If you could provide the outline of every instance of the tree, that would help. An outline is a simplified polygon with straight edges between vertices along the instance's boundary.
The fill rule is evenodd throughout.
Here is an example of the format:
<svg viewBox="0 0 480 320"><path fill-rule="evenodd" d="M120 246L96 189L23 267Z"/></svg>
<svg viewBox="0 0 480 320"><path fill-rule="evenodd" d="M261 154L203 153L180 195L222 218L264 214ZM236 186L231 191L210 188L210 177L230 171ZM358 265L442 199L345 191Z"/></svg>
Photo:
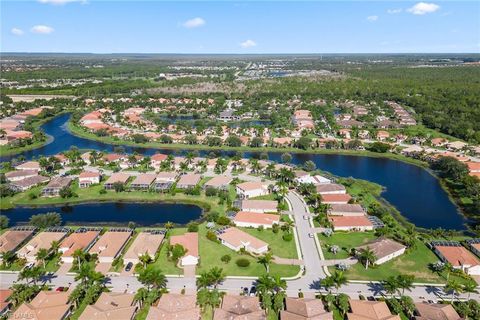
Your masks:
<svg viewBox="0 0 480 320"><path fill-rule="evenodd" d="M55 212L49 212L49 213L33 215L30 218L29 224L41 229L60 225L62 221L60 214Z"/></svg>
<svg viewBox="0 0 480 320"><path fill-rule="evenodd" d="M283 153L281 156L281 161L284 163L289 163L291 162L293 157L292 156L290 153Z"/></svg>
<svg viewBox="0 0 480 320"><path fill-rule="evenodd" d="M122 192L125 190L125 186L124 183L118 181L113 183L113 188L117 193Z"/></svg>
<svg viewBox="0 0 480 320"><path fill-rule="evenodd" d="M43 268L47 267L46 266L46 261L49 256L49 251L45 248L41 248L37 251L36 255L36 259L37 261L41 261L43 265Z"/></svg>
<svg viewBox="0 0 480 320"><path fill-rule="evenodd" d="M312 139L304 136L304 137L299 138L294 144L295 146L296 147L300 149L307 150L312 144Z"/></svg>
<svg viewBox="0 0 480 320"><path fill-rule="evenodd" d="M332 277L332 281L338 293L339 288L347 283L347 279L343 272L341 271L336 271L330 276Z"/></svg>
<svg viewBox="0 0 480 320"><path fill-rule="evenodd" d="M304 167L305 171L309 171L308 172L316 170L316 165L313 161L309 160L308 160L304 163Z"/></svg>
<svg viewBox="0 0 480 320"><path fill-rule="evenodd" d="M139 260L142 264L144 269L145 267L146 269L147 264L153 261L152 260L152 259L150 255L146 252L139 257Z"/></svg>
<svg viewBox="0 0 480 320"><path fill-rule="evenodd" d="M451 303L453 303L454 297L456 295L462 292L463 291L463 287L460 283L455 280L449 280L444 288L445 293L450 294L451 294Z"/></svg>
<svg viewBox="0 0 480 320"><path fill-rule="evenodd" d="M395 276L391 276L382 282L382 285L387 294L390 294L392 298L394 294L398 291L399 287L398 281L397 280Z"/></svg>
<svg viewBox="0 0 480 320"><path fill-rule="evenodd" d="M227 254L225 256L224 254L221 258L221 261L225 263L226 264L228 264L231 260L231 256Z"/></svg>
<svg viewBox="0 0 480 320"><path fill-rule="evenodd" d="M6 229L8 226L9 222L9 218L3 215L0 215L0 230Z"/></svg>
<svg viewBox="0 0 480 320"><path fill-rule="evenodd" d="M146 288L141 288L139 289L138 289L134 297L134 301L139 302L140 306L141 309L143 305L148 296L149 292Z"/></svg>
<svg viewBox="0 0 480 320"><path fill-rule="evenodd" d="M413 317L416 307L414 302L412 298L408 296L402 296L400 299L400 304L401 304L403 309L407 315L411 318Z"/></svg>
<svg viewBox="0 0 480 320"><path fill-rule="evenodd" d="M365 268L368 270L369 265L374 263L374 261L378 258L374 255L376 254L368 247L364 248L366 249L362 249L359 256L360 260L361 261L365 264Z"/></svg>
<svg viewBox="0 0 480 320"><path fill-rule="evenodd" d="M179 244L174 244L176 245L170 246L170 256L172 260L175 264L177 264L179 259L184 256L187 252L187 251L183 246Z"/></svg>
<svg viewBox="0 0 480 320"><path fill-rule="evenodd" d="M13 262L17 259L17 257L14 251L5 251L0 254L2 259L2 263L5 268L9 268Z"/></svg>
<svg viewBox="0 0 480 320"><path fill-rule="evenodd" d="M345 294L342 293L337 296L337 306L341 312L343 316L345 316L349 309L349 297Z"/></svg>
<svg viewBox="0 0 480 320"><path fill-rule="evenodd" d="M412 287L413 289L414 276L412 275L398 275L396 279L398 284L399 289L402 289L402 295L404 295L405 291L406 290L411 291Z"/></svg>
<svg viewBox="0 0 480 320"><path fill-rule="evenodd" d="M269 273L270 269L269 271L270 264L274 259L273 255L270 251L257 258L257 262L263 265L264 265L265 268L267 273Z"/></svg>
<svg viewBox="0 0 480 320"><path fill-rule="evenodd" d="M153 289L162 289L166 288L167 280L160 270L158 270L149 266L143 270L139 273L138 280L144 285L148 287L146 288L150 291Z"/></svg>
<svg viewBox="0 0 480 320"><path fill-rule="evenodd" d="M478 284L474 281L470 281L463 285L462 291L468 293L468 296L467 300L470 300L470 297L471 293L478 293L477 289L476 291L477 285Z"/></svg>

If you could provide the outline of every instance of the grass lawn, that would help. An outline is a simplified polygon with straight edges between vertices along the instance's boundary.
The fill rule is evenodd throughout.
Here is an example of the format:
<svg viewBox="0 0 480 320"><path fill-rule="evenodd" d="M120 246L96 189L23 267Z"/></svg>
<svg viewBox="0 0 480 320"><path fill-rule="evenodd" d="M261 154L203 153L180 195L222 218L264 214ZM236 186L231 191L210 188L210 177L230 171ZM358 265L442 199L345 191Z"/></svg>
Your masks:
<svg viewBox="0 0 480 320"><path fill-rule="evenodd" d="M58 255L47 261L45 268L46 271L49 272L55 272L59 269L60 265L60 260L61 256L59 253Z"/></svg>
<svg viewBox="0 0 480 320"><path fill-rule="evenodd" d="M344 259L349 257L350 250L353 248L375 239L377 237L371 232L334 232L331 237L327 237L322 234L317 234L321 244L325 259ZM339 246L340 250L335 255L328 250L329 246L334 244Z"/></svg>
<svg viewBox="0 0 480 320"><path fill-rule="evenodd" d="M15 260L8 268L5 268L4 263L0 264L0 270L5 271L20 271L24 266L24 265L19 263L19 260Z"/></svg>
<svg viewBox="0 0 480 320"><path fill-rule="evenodd" d="M271 229L265 229L261 231L253 228L239 228L255 237L268 243L271 250L273 254L279 257L284 258L298 258L298 257L294 240L288 242L283 240L282 237L284 234L284 232L280 230L277 234L273 233Z"/></svg>
<svg viewBox="0 0 480 320"><path fill-rule="evenodd" d="M248 199L251 200L272 200L276 201L277 199L276 200L276 195L273 193L269 193L271 194L255 197Z"/></svg>
<svg viewBox="0 0 480 320"><path fill-rule="evenodd" d="M359 179L340 178L336 181L345 185L347 191L352 197L357 199L366 207L374 203L378 203L377 197L381 195L382 191L382 186L378 184L372 182Z"/></svg>
<svg viewBox="0 0 480 320"><path fill-rule="evenodd" d="M79 319L80 315L81 315L88 305L87 303L83 302L82 302L77 309L73 311L69 318L71 320L75 320Z"/></svg>
<svg viewBox="0 0 480 320"><path fill-rule="evenodd" d="M183 270L177 267L173 262L168 260L168 244L169 246L168 240L164 240L159 253L157 259L152 263L155 269L161 270L162 274L175 275L183 275ZM174 228L169 231L169 235L180 235L186 232L186 228Z"/></svg>
<svg viewBox="0 0 480 320"><path fill-rule="evenodd" d="M134 319L137 320L142 320L146 319L147 316L151 305L145 304L136 314Z"/></svg>

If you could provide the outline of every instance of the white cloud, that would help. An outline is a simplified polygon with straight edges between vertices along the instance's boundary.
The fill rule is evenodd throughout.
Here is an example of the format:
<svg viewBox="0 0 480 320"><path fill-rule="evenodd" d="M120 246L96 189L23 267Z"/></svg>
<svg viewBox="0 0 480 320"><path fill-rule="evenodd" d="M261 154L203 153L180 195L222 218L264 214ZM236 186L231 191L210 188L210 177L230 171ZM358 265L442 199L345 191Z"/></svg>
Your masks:
<svg viewBox="0 0 480 320"><path fill-rule="evenodd" d="M11 29L11 33L17 36L20 36L24 34L24 31L22 29L16 28L15 27Z"/></svg>
<svg viewBox="0 0 480 320"><path fill-rule="evenodd" d="M432 13L440 9L440 6L436 4L432 3L419 2L412 7L406 10L409 12L415 15L424 15L430 13Z"/></svg>
<svg viewBox="0 0 480 320"><path fill-rule="evenodd" d="M32 27L30 31L33 33L42 34L49 34L53 32L54 32L54 28L50 27L51 26L41 25L36 25Z"/></svg>
<svg viewBox="0 0 480 320"><path fill-rule="evenodd" d="M368 16L367 19L368 21L373 22L377 21L379 17L376 15L371 15L373 16Z"/></svg>
<svg viewBox="0 0 480 320"><path fill-rule="evenodd" d="M388 9L387 12L389 14L397 14L402 12L403 10L399 8L400 9Z"/></svg>
<svg viewBox="0 0 480 320"><path fill-rule="evenodd" d="M240 46L243 48L247 48L254 47L257 45L255 41L249 39L241 43L240 42Z"/></svg>
<svg viewBox="0 0 480 320"><path fill-rule="evenodd" d="M186 28L195 28L200 27L206 24L206 22L203 18L197 17L192 19L191 19L184 22L183 25Z"/></svg>
<svg viewBox="0 0 480 320"><path fill-rule="evenodd" d="M40 3L45 4L59 5L63 5L69 3L76 2L80 2L83 4L84 4L88 1L84 0L36 0Z"/></svg>

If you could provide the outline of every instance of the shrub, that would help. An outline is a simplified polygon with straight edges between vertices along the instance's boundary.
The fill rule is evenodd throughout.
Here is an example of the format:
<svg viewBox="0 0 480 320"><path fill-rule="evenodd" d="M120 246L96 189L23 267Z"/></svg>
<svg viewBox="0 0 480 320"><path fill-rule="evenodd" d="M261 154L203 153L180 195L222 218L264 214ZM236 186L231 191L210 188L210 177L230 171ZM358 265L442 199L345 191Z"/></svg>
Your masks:
<svg viewBox="0 0 480 320"><path fill-rule="evenodd" d="M192 222L187 225L188 232L198 232L199 228L198 223Z"/></svg>
<svg viewBox="0 0 480 320"><path fill-rule="evenodd" d="M216 196L217 194L217 190L215 188L211 187L207 187L205 191L205 195L209 197Z"/></svg>
<svg viewBox="0 0 480 320"><path fill-rule="evenodd" d="M28 194L28 198L31 200L36 199L38 197L36 193L32 192Z"/></svg>
<svg viewBox="0 0 480 320"><path fill-rule="evenodd" d="M304 293L301 291L299 291L298 294L298 298L304 298Z"/></svg>
<svg viewBox="0 0 480 320"><path fill-rule="evenodd" d="M231 261L231 256L227 254L225 256L224 254L221 258L221 261L227 264L228 263Z"/></svg>
<svg viewBox="0 0 480 320"><path fill-rule="evenodd" d="M207 239L212 240L210 241L215 241L215 242L217 241L217 237L215 233L216 232L211 231L207 231L206 235Z"/></svg>
<svg viewBox="0 0 480 320"><path fill-rule="evenodd" d="M244 258L240 258L236 260L236 264L238 267L245 268L249 266L250 265L250 261L248 259Z"/></svg>
<svg viewBox="0 0 480 320"><path fill-rule="evenodd" d="M291 241L292 241L293 237L294 236L290 233L287 233L282 236L283 240L288 242Z"/></svg>
<svg viewBox="0 0 480 320"><path fill-rule="evenodd" d="M217 224L222 225L229 225L230 223L230 219L224 216L219 216L216 221Z"/></svg>
<svg viewBox="0 0 480 320"><path fill-rule="evenodd" d="M264 229L264 227L265 226L261 225L257 227L258 232L259 231L263 231Z"/></svg>
<svg viewBox="0 0 480 320"><path fill-rule="evenodd" d="M108 192L104 189L100 189L99 191L99 195L100 193L102 195L107 193Z"/></svg>

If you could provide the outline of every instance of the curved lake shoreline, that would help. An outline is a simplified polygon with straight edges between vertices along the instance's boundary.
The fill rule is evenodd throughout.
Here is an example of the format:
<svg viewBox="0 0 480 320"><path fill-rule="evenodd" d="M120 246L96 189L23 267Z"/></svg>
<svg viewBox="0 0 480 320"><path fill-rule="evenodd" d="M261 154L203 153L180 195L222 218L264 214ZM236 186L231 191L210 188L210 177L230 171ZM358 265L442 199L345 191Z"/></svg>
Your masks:
<svg viewBox="0 0 480 320"><path fill-rule="evenodd" d="M168 221L178 224L184 225L191 221L195 221L201 219L203 215L203 210L200 206L193 204L177 203L162 201L105 201L103 202L88 202L72 204L41 205L33 206L18 206L12 209L2 210L1 213L9 218L11 225L24 224L28 223L29 219L32 215L50 212L57 212L61 214L63 223L67 225L93 224L112 225L125 225L132 221L138 226L144 227L151 226L159 226Z"/></svg>
<svg viewBox="0 0 480 320"><path fill-rule="evenodd" d="M448 229L464 230L466 221L441 184L437 177L429 170L417 163L404 162L400 159L393 159L382 154L361 154L357 152L349 154L328 153L323 150L316 152L304 152L297 150L291 153L293 158L291 163L300 165L309 160L313 161L318 169L330 172L335 176L359 178L381 184L386 189L381 195L392 205L409 221L422 228L435 228L440 227ZM63 114L44 124L41 128L47 133L54 137L60 143L52 143L35 150L22 153L27 159L41 154L52 155L67 150L73 145L81 149L91 149L113 151L113 145L76 136L69 131L68 126L69 114ZM131 153L135 151L148 156L158 152L170 154L182 154L188 149L186 145L181 145L182 149L141 148L126 146L124 151ZM281 163L281 154L291 150L277 149L268 152L269 159ZM243 152L245 158L257 156L264 149L250 149ZM226 148L222 148L221 154L226 156L235 154L235 151L225 151ZM206 156L211 150L199 150L200 156ZM14 157L9 158L1 161L9 160Z"/></svg>

